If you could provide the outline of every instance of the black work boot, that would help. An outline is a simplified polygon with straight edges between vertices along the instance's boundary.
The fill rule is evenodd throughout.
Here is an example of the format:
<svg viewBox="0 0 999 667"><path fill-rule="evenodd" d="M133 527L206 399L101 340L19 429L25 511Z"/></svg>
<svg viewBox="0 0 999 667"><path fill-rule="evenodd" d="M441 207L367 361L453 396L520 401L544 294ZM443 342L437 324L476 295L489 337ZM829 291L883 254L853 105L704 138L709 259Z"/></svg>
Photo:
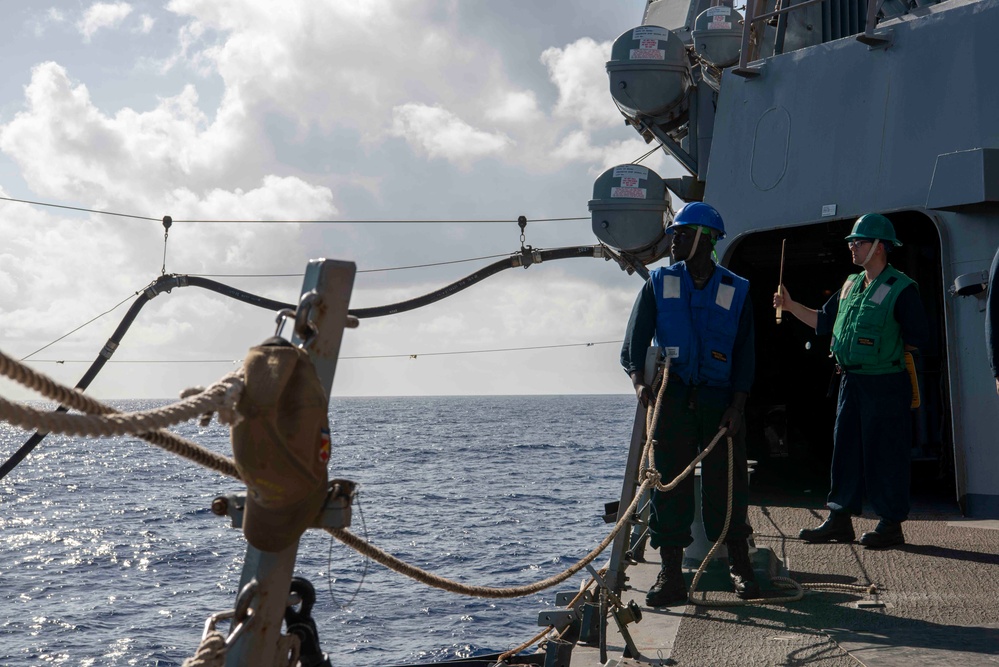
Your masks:
<svg viewBox="0 0 999 667"><path fill-rule="evenodd" d="M660 572L655 583L650 589L646 597L646 604L651 607L670 606L687 602L687 590L682 571L683 547L661 547L662 563Z"/></svg>
<svg viewBox="0 0 999 667"><path fill-rule="evenodd" d="M799 538L809 543L846 542L851 542L856 539L851 516L847 513L832 511L827 520L818 527L810 529L802 529L799 533Z"/></svg>
<svg viewBox="0 0 999 667"><path fill-rule="evenodd" d="M759 598L761 594L760 587L756 579L749 553L749 548L746 540L735 540L726 542L730 569L730 575L736 595L742 599L752 599Z"/></svg>
<svg viewBox="0 0 999 667"><path fill-rule="evenodd" d="M860 539L861 544L870 549L886 548L905 544L905 539L902 530L900 522L892 521L881 519L874 531L863 533Z"/></svg>

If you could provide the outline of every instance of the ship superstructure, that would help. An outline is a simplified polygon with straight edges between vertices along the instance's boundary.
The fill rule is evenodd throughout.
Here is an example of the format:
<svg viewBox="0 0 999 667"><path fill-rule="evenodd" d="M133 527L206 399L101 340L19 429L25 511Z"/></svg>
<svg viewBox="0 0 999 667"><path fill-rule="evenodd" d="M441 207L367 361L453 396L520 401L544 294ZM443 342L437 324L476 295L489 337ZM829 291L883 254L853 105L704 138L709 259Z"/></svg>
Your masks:
<svg viewBox="0 0 999 667"><path fill-rule="evenodd" d="M759 371L747 415L761 470L800 471L802 461L819 471L828 459L833 412L826 397L831 379L827 340L800 326L775 324L770 301L779 279L782 243L787 242L783 280L798 302L820 306L853 269L843 240L855 218L867 212L883 213L892 221L904 246L891 254L891 263L916 280L930 321L932 344L917 359L922 405L914 414L913 464L918 477L953 494L966 516L999 518L999 458L994 453L994 397L983 339L986 272L999 241L999 88L993 36L999 27L999 3L989 0L930 3L833 0L784 3L750 0L743 10L710 0L651 0L640 26L619 38L607 66L611 95L630 126L674 156L686 174L662 180L676 202L706 201L722 212L729 233L721 261L751 281L757 326ZM651 235L630 247L648 262L660 251ZM603 218L594 212L594 232L608 243L614 242L599 225Z"/></svg>

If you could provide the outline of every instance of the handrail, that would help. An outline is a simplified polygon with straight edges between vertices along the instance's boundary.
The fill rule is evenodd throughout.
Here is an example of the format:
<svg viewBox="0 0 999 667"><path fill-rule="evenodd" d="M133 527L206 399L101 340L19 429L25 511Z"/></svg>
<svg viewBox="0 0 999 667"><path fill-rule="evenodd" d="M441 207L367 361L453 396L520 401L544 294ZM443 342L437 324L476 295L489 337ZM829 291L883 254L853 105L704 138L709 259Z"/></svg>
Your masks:
<svg viewBox="0 0 999 667"><path fill-rule="evenodd" d="M790 6L777 9L774 11L759 15L754 17L753 21L760 21L780 15L789 13L792 9L798 9L810 5L827 1L825 0L804 0L804 1ZM779 5L782 0L778 0Z"/></svg>
<svg viewBox="0 0 999 667"><path fill-rule="evenodd" d="M785 15L794 10L829 0L807 0L781 8L782 0L777 0L777 9L765 13L757 14L758 9L765 4L766 0L746 0L746 4L739 63L732 71L735 74L747 78L759 76L762 70L759 66L752 66L748 63L758 60L760 40L755 28L760 22ZM857 34L856 39L872 48L885 48L891 44L892 38L890 30L879 33L874 32L876 26L878 13L886 0L867 0L867 12L864 32ZM782 47L778 53L783 52Z"/></svg>

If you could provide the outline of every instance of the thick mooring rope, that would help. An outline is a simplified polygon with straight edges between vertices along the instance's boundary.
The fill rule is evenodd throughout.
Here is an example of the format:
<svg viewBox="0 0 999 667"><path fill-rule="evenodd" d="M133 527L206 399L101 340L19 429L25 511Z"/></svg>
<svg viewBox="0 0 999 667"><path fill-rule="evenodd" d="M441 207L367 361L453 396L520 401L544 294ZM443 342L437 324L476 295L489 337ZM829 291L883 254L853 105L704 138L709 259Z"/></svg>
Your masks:
<svg viewBox="0 0 999 667"><path fill-rule="evenodd" d="M642 495L654 482L651 476L639 488L632 502L619 518L614 527L598 546L576 563L560 573L532 584L503 588L470 585L454 581L426 571L407 563L369 543L345 529L327 528L328 532L346 545L377 562L397 572L429 586L455 593L484 598L507 598L520 597L541 591L564 581L583 569L590 563L610 544L621 529L628 524L639 503Z"/></svg>
<svg viewBox="0 0 999 667"><path fill-rule="evenodd" d="M107 437L145 433L175 425L217 410L234 414L235 400L242 388L242 378L235 374L230 374L202 393L169 405L149 410L124 413L115 411L96 414L75 414L42 410L0 398L0 418L18 427L79 437Z"/></svg>
<svg viewBox="0 0 999 667"><path fill-rule="evenodd" d="M228 648L226 644L227 637L219 631L211 631L203 638L193 657L187 659L182 663L182 667L224 667ZM301 640L297 633L287 635L281 635L277 641L277 651L275 657L274 667L295 667L299 664Z"/></svg>
<svg viewBox="0 0 999 667"><path fill-rule="evenodd" d="M22 427L81 436L123 435L131 434L198 464L239 480L240 476L233 461L160 428L216 411L229 424L238 419L234 407L243 388L243 381L240 373L231 373L207 389L170 406L144 412L122 413L76 390L64 386L0 352L0 374L5 376L69 408L86 413L80 416L40 411L0 398L0 418ZM669 364L667 360L653 410L646 417L647 440L642 458L646 463L639 472L639 478L644 480L635 493L633 500L601 543L582 559L559 574L528 585L503 588L468 585L448 579L413 566L372 545L345 529L326 529L330 534L351 548L397 572L427 585L454 593L486 598L512 598L533 594L562 582L579 572L599 556L629 522L643 495L653 487L665 493L674 489L714 447L728 429L722 427L706 448L672 482L664 485L654 463L654 434L669 374ZM794 597L730 601L693 600L693 595L702 572L724 539L729 526L732 497L732 438L728 436L729 452L729 476L728 505L724 529L695 576L689 596L690 602L697 605L719 605L771 604L801 599L803 587L876 593L876 587L844 584L799 584L786 577L776 577L771 580L780 587L797 589ZM208 661L215 640L208 636L203 647ZM214 661L190 665L214 665Z"/></svg>
<svg viewBox="0 0 999 667"><path fill-rule="evenodd" d="M193 657L187 659L182 663L182 667L224 667L226 650L226 636L220 632L216 631L207 634L202 640Z"/></svg>
<svg viewBox="0 0 999 667"><path fill-rule="evenodd" d="M509 650L498 656L496 664L501 665L508 659L513 656L520 653L535 644L538 644L540 651L545 642L552 639L559 640L570 630L570 627L565 627L557 637L551 638L547 637L552 631L556 629L555 626L549 625L531 639L514 648ZM580 590L572 600L565 604L565 608L573 608L576 604L585 594L588 589L596 582L592 576L585 584L581 586ZM606 566L597 572L602 576L607 572Z"/></svg>
<svg viewBox="0 0 999 667"><path fill-rule="evenodd" d="M17 382L68 408L87 413L83 415L39 411L0 398L0 418L22 427L50 432L68 432L47 427L86 424L91 419L99 419L128 424L129 413L122 413L75 389L67 387L0 352L0 374ZM178 414L191 414L180 421L200 415L213 409L219 410L220 416L233 409L243 382L231 373L204 392L173 405L184 406L176 411L170 406L145 413L130 413L143 415L134 423L139 425L122 433L132 434L163 449L237 480L241 477L232 461L193 442L169 432L153 428L147 425L166 419L175 419ZM14 421L17 416L28 418L39 417L38 422ZM63 423L56 421L50 423L48 418L54 415L71 421ZM68 431L74 435L90 435L75 431Z"/></svg>

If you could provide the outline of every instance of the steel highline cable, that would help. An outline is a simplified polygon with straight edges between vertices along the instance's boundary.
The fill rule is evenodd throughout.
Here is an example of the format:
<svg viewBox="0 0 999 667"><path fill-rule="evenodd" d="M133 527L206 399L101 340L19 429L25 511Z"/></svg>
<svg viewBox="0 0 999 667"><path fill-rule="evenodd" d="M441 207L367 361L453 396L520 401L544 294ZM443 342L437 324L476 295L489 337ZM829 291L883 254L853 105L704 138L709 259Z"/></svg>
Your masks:
<svg viewBox="0 0 999 667"><path fill-rule="evenodd" d="M311 220L303 219L269 220L249 219L245 220L231 219L171 219L172 223L233 224L451 224L506 223L517 222L515 217L505 219L342 219L317 219ZM148 221L161 222L160 218L130 214L29 200L0 196L0 200L5 201L105 215ZM583 217L560 217L531 219L532 223L547 222L591 220L589 216Z"/></svg>
<svg viewBox="0 0 999 667"><path fill-rule="evenodd" d="M441 219L363 220L221 220L199 219L173 219L172 222L195 223L248 224L275 224L286 223L309 224L437 224L460 223L507 223L517 221L513 219L459 219L445 220ZM149 221L161 222L162 218L114 212L10 197L0 197L0 200L33 205ZM533 218L530 222L547 222L591 220L588 215L578 217ZM660 144L631 163L636 165L664 146Z"/></svg>
<svg viewBox="0 0 999 667"><path fill-rule="evenodd" d="M366 273L385 272L421 268L425 268L492 259L499 257L509 257L510 253L504 253L485 256L421 264L395 267L387 267L372 269L360 269L356 271L357 274ZM233 278L289 277L302 277L305 273L299 272L300 273L280 274L187 274L210 278L228 277Z"/></svg>
<svg viewBox="0 0 999 667"><path fill-rule="evenodd" d="M338 360L362 360L404 358L416 359L420 357L445 356L510 352L577 347L589 347L612 344L622 344L623 340L602 341L502 348L432 352L373 355L339 356ZM231 364L240 363L243 359L163 359L159 360L110 360L106 363L117 364L162 364L205 363L224 363ZM63 364L90 363L90 360L56 359L31 359L35 364L46 363ZM23 358L18 361L28 360Z"/></svg>

